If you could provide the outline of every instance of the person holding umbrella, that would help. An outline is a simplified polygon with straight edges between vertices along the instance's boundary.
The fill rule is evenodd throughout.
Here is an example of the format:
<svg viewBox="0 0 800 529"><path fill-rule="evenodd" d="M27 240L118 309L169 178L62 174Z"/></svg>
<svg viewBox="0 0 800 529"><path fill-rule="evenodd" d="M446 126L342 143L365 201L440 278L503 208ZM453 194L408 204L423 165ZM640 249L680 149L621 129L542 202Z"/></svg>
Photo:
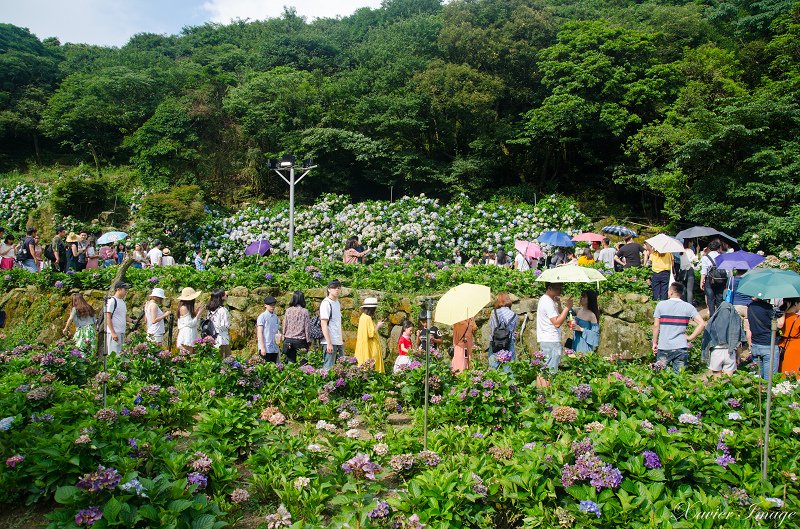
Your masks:
<svg viewBox="0 0 800 529"><path fill-rule="evenodd" d="M478 329L473 317L457 323L453 326L453 356L451 360L451 368L453 372L458 373L470 369L470 361L474 344L474 334Z"/></svg>
<svg viewBox="0 0 800 529"><path fill-rule="evenodd" d="M779 351L777 347L772 351L772 360L770 356L772 333L771 321L775 310L772 304L766 299L754 298L747 308L747 319L748 323L747 336L754 361L758 364L760 376L764 379L769 378L770 365L773 374L778 372L779 362L780 362Z"/></svg>

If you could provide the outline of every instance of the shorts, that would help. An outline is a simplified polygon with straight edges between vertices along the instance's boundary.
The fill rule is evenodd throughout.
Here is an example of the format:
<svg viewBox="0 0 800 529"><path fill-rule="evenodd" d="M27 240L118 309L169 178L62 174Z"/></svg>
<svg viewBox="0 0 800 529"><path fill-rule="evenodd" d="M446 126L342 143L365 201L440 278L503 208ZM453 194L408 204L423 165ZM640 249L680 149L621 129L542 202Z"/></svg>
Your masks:
<svg viewBox="0 0 800 529"><path fill-rule="evenodd" d="M718 371L733 372L737 370L736 351L730 352L729 353L728 346L712 347L709 362L709 369L712 371Z"/></svg>

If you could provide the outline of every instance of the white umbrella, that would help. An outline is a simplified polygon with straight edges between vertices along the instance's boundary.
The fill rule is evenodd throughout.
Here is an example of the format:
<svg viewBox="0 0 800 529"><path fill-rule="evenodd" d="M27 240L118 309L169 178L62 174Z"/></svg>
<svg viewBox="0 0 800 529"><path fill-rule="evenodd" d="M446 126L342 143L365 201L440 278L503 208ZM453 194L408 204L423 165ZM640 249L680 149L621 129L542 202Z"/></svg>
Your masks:
<svg viewBox="0 0 800 529"><path fill-rule="evenodd" d="M654 248L654 250L660 253L684 253L684 246L676 239L664 234L659 234L644 241Z"/></svg>

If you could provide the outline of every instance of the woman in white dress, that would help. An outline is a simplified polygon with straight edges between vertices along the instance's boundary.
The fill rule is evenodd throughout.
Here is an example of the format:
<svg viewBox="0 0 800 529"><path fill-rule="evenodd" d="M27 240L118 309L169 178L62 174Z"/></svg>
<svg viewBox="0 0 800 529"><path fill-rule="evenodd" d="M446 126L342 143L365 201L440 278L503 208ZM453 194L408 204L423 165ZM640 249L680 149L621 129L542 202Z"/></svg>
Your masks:
<svg viewBox="0 0 800 529"><path fill-rule="evenodd" d="M189 354L194 353L194 344L198 337L199 316L204 308L201 304L195 307L195 301L202 291L196 291L190 287L184 287L179 298L178 319L178 327L177 346L180 351Z"/></svg>
<svg viewBox="0 0 800 529"><path fill-rule="evenodd" d="M224 305L227 298L227 294L223 289L219 289L212 292L208 306L208 318L213 324L215 333L216 346L219 350L222 357L230 356L231 352L229 331L231 324L229 311Z"/></svg>

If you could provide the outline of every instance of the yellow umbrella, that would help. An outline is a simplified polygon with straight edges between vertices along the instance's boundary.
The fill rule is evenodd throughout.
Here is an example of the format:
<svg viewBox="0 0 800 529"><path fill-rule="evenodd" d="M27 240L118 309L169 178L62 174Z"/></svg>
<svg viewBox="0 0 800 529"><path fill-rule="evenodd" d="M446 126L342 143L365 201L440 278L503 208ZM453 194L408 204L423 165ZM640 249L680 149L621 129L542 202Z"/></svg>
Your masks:
<svg viewBox="0 0 800 529"><path fill-rule="evenodd" d="M436 305L434 317L435 322L448 325L452 325L476 316L491 300L491 293L489 287L482 285L465 283L452 288L443 295Z"/></svg>
<svg viewBox="0 0 800 529"><path fill-rule="evenodd" d="M574 265L568 265L549 269L543 271L536 280L540 282L557 283L586 283L597 282L606 280L606 276L596 269Z"/></svg>

